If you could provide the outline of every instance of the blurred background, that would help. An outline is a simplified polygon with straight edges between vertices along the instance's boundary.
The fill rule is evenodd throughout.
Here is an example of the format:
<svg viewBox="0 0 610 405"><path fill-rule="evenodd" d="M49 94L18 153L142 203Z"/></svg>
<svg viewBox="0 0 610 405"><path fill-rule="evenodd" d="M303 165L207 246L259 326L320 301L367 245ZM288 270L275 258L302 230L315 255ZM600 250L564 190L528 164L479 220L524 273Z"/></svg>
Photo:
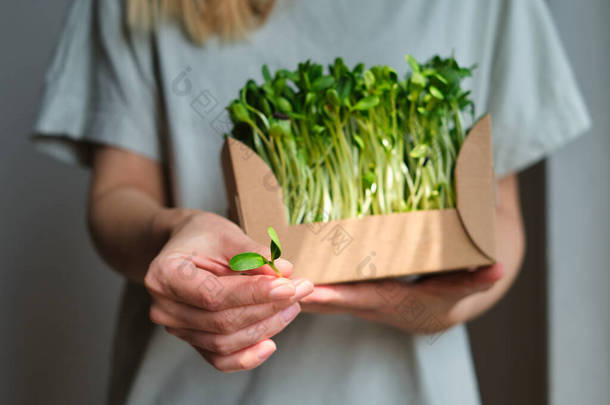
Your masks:
<svg viewBox="0 0 610 405"><path fill-rule="evenodd" d="M100 404L104 402L116 309L122 280L98 259L86 234L85 209L88 172L67 166L36 152L27 139L38 107L42 82L71 0L22 0L0 4L0 48L3 54L0 64L0 181L1 187L0 212L0 402L4 404ZM523 202L528 230L528 256L519 280L506 298L493 310L470 325L471 339L484 404L604 404L610 397L610 293L610 213L607 206L610 199L610 161L605 154L610 152L610 25L610 2L606 0L552 0L548 1L593 119L593 130L521 175Z"/></svg>

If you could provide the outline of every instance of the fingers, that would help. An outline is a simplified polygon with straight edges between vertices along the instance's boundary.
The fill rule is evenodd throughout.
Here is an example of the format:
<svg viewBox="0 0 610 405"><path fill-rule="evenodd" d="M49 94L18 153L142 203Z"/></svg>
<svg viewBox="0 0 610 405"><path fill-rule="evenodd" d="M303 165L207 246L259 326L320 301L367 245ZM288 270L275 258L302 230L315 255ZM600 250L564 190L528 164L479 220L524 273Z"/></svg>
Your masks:
<svg viewBox="0 0 610 405"><path fill-rule="evenodd" d="M222 291L217 294L207 291L201 291L201 301L199 305L202 308L215 311L239 306L260 304L278 300L287 299L293 297L296 293L296 287L293 281L289 279L263 275L243 276L232 276L220 277L216 280L222 287Z"/></svg>
<svg viewBox="0 0 610 405"><path fill-rule="evenodd" d="M295 281L297 286L296 293L292 298L263 304L243 306L216 311L207 311L162 297L155 297L150 310L150 317L153 322L162 326L178 329L190 329L213 333L222 334L232 333L270 317L293 304L313 291L313 286L303 278Z"/></svg>
<svg viewBox="0 0 610 405"><path fill-rule="evenodd" d="M413 288L424 292L440 294L451 294L463 296L478 292L484 291L490 288L499 280L504 276L504 267L500 262L495 264L472 271L460 271L441 275L431 276L413 284Z"/></svg>
<svg viewBox="0 0 610 405"><path fill-rule="evenodd" d="M250 347L229 355L224 356L195 347L196 350L213 366L218 370L224 372L233 372L249 370L259 366L271 356L276 350L276 345L272 340L268 339L256 344Z"/></svg>
<svg viewBox="0 0 610 405"><path fill-rule="evenodd" d="M346 284L326 285L316 286L311 294L300 300L304 304L312 304L336 307L346 310L367 310L380 308L386 304L388 291L392 291L393 294L403 294L407 293L408 285L404 283L394 280L382 280L371 282L362 282ZM313 311L316 307L311 306L307 308Z"/></svg>
<svg viewBox="0 0 610 405"><path fill-rule="evenodd" d="M255 323L245 328L229 334L216 334L186 329L181 329L167 328L168 332L184 340L190 344L206 351L217 355L226 356L234 353L251 346L278 333L286 327L300 313L300 307L298 303L294 303L271 317Z"/></svg>
<svg viewBox="0 0 610 405"><path fill-rule="evenodd" d="M399 297L404 297L410 294L425 293L447 298L457 299L464 296L489 289L503 276L503 267L499 262L491 266L472 271L461 271L447 274L432 276L416 283L407 283L395 280L384 280L369 282L316 286L313 292L301 300L307 311L329 313L341 309L348 312L358 310L372 310L381 308L387 305L389 299L395 300Z"/></svg>
<svg viewBox="0 0 610 405"><path fill-rule="evenodd" d="M313 304L301 303L301 311L304 313L328 314L344 313L349 312L345 309L341 307L319 304Z"/></svg>
<svg viewBox="0 0 610 405"><path fill-rule="evenodd" d="M162 296L196 307L211 311L217 311L229 308L247 305L253 305L291 298L296 294L296 287L293 280L265 275L244 276L239 274L228 276L217 276L196 266L190 261L185 262L184 257L153 263L154 268L148 271L145 281L145 285L151 294ZM283 260L279 265L286 270L292 265Z"/></svg>

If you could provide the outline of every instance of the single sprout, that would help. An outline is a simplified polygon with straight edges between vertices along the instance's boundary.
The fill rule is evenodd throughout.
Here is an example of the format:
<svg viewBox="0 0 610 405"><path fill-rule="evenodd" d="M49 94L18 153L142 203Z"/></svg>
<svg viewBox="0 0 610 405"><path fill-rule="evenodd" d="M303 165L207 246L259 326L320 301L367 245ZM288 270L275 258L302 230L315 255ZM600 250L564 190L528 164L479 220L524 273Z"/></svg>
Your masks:
<svg viewBox="0 0 610 405"><path fill-rule="evenodd" d="M233 256L230 260L229 265L232 270L237 271L244 271L256 269L266 264L270 266L279 277L283 277L273 262L281 256L281 245L276 232L272 227L268 227L268 233L271 240L270 244L271 258L269 261L263 256L257 253L251 252L246 252Z"/></svg>

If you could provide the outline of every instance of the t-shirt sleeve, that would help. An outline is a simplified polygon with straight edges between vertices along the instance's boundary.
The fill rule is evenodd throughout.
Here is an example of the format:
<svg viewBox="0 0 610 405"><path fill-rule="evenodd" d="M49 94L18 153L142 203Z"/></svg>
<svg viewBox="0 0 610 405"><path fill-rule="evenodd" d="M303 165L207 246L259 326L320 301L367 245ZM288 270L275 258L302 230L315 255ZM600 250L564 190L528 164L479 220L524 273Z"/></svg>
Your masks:
<svg viewBox="0 0 610 405"><path fill-rule="evenodd" d="M488 109L492 116L493 128L495 169L499 176L526 168L554 150L586 131L591 125L590 118L549 11L543 0L505 0L498 28L489 88Z"/></svg>
<svg viewBox="0 0 610 405"><path fill-rule="evenodd" d="M33 130L32 139L38 149L68 163L90 165L92 145L99 144L122 148L157 161L162 161L159 127L159 99L154 73L151 40L147 35L130 36L125 31L122 16L122 0L76 0L71 8L52 63L46 74L40 111Z"/></svg>

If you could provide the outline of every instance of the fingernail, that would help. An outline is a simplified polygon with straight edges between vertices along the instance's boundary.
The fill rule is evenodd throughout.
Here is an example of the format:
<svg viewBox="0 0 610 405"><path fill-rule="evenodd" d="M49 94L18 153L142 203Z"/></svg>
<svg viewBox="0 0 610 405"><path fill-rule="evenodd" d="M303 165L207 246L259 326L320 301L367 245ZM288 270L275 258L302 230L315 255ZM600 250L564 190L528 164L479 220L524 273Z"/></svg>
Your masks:
<svg viewBox="0 0 610 405"><path fill-rule="evenodd" d="M271 284L272 288L268 296L272 299L283 299L291 297L295 294L295 286L290 280L286 279L276 279Z"/></svg>
<svg viewBox="0 0 610 405"><path fill-rule="evenodd" d="M294 298L296 299L300 299L306 296L312 292L314 288L313 284L308 280L304 279L296 282L296 292Z"/></svg>
<svg viewBox="0 0 610 405"><path fill-rule="evenodd" d="M263 360L267 358L273 353L275 352L275 348L274 344L266 343L262 345L257 354L257 356L259 360Z"/></svg>
<svg viewBox="0 0 610 405"><path fill-rule="evenodd" d="M284 266L288 267L288 266L292 267L292 263L291 262L287 260L282 258L279 258L275 260L275 264L277 265Z"/></svg>
<svg viewBox="0 0 610 405"><path fill-rule="evenodd" d="M285 323L289 323L290 322L297 316L300 311L300 307L299 304L294 304L286 308L280 312L280 315Z"/></svg>

